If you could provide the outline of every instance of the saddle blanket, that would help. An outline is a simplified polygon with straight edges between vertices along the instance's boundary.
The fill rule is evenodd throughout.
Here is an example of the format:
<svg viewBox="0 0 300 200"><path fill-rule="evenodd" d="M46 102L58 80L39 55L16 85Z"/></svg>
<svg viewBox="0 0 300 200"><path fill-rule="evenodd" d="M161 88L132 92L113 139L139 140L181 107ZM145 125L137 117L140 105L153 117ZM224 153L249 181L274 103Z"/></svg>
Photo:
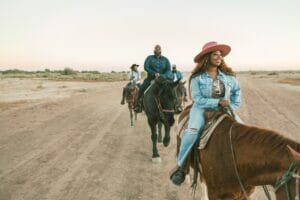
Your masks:
<svg viewBox="0 0 300 200"><path fill-rule="evenodd" d="M217 118L215 118L207 122L203 131L200 137L200 142L198 148L200 150L205 148L216 127L220 124L225 117L227 116L229 116L225 113L216 119Z"/></svg>

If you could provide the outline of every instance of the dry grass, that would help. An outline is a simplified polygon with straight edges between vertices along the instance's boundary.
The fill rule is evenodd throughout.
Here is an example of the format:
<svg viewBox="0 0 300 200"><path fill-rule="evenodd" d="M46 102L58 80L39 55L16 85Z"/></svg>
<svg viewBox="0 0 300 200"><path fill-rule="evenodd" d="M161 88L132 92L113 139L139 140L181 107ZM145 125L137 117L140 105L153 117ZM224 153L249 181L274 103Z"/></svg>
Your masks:
<svg viewBox="0 0 300 200"><path fill-rule="evenodd" d="M127 72L123 71L124 72L114 72L116 71L109 72L87 71L76 71L70 68L66 68L63 70L57 70L51 71L47 69L43 71L25 71L16 69L12 70L0 71L0 78L41 78L49 80L62 81L74 81L95 82L105 82L124 81L128 80ZM145 77L146 73L142 73L142 77Z"/></svg>

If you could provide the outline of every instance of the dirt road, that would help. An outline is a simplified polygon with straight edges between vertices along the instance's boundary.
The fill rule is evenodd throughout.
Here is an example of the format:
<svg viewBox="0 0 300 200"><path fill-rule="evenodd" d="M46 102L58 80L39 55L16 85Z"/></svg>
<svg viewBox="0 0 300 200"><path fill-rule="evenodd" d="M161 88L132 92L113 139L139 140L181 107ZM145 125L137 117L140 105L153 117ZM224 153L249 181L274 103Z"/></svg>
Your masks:
<svg viewBox="0 0 300 200"><path fill-rule="evenodd" d="M150 131L144 115L139 115L135 127L130 127L128 108L119 104L121 93L120 89L125 83L90 83L96 85L88 90L76 90L80 91L61 98L48 101L44 100L37 103L26 103L7 109L2 109L0 113L0 200L7 200L11 199L42 200L46 199L53 200L63 199L72 200L98 199L103 200L123 200L140 199L144 200L185 199L192 199L188 183L179 188L172 185L168 179L168 173L175 163L175 137L178 127L173 127L171 145L167 148L159 146L162 162L161 164L151 164L151 146ZM243 105L238 112L243 120L247 123L267 127L300 141L300 87L274 83L275 78L241 75L239 79L241 83L243 92ZM253 199L264 199L258 189ZM197 198L201 192L197 191ZM45 89L49 86L44 84Z"/></svg>

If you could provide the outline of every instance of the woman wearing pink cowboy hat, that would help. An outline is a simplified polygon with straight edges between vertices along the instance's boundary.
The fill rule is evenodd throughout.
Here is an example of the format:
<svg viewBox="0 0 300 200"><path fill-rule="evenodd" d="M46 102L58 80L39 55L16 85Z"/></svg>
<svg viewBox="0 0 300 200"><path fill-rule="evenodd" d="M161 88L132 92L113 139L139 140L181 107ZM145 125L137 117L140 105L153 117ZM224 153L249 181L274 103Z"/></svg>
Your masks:
<svg viewBox="0 0 300 200"><path fill-rule="evenodd" d="M201 52L194 58L194 62L197 63L196 67L193 69L192 74L189 79L189 89L193 102L189 115L188 125L184 132L177 160L178 167L176 171L171 175L171 179L174 184L179 185L184 182L185 174L182 169L182 167L189 152L200 135L205 124L204 113L207 109L216 109L220 107L226 107L230 106L233 110L237 109L240 105L241 99L240 87L238 82L232 69L227 66L223 59L231 50L230 46L223 44L219 44L216 42L208 42L203 47ZM235 116L237 121L242 122L236 114Z"/></svg>

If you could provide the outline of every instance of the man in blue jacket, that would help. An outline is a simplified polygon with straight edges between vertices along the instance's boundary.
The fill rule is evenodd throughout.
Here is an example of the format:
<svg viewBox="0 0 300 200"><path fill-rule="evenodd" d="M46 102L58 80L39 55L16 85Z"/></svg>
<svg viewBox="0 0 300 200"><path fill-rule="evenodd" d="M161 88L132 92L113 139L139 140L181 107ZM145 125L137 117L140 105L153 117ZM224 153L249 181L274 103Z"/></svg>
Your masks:
<svg viewBox="0 0 300 200"><path fill-rule="evenodd" d="M177 70L177 68L175 64L173 64L172 67L172 76L173 82L179 81L183 83L183 84L186 82L183 82L183 76L181 72ZM185 85L184 88L184 100L185 102L189 101L187 99L187 91Z"/></svg>
<svg viewBox="0 0 300 200"><path fill-rule="evenodd" d="M152 80L156 78L160 75L164 75L168 78L172 79L172 74L169 59L161 55L161 46L157 44L154 48L154 55L151 55L147 57L144 63L144 69L147 73L147 77L144 81L140 88L138 97L138 101L137 105L135 109L136 112L141 112L142 110L141 104L141 100L145 90L150 86Z"/></svg>
<svg viewBox="0 0 300 200"><path fill-rule="evenodd" d="M177 70L177 68L175 64L173 64L172 67L172 71L173 77L172 75L173 82L180 81L183 77L181 72Z"/></svg>

